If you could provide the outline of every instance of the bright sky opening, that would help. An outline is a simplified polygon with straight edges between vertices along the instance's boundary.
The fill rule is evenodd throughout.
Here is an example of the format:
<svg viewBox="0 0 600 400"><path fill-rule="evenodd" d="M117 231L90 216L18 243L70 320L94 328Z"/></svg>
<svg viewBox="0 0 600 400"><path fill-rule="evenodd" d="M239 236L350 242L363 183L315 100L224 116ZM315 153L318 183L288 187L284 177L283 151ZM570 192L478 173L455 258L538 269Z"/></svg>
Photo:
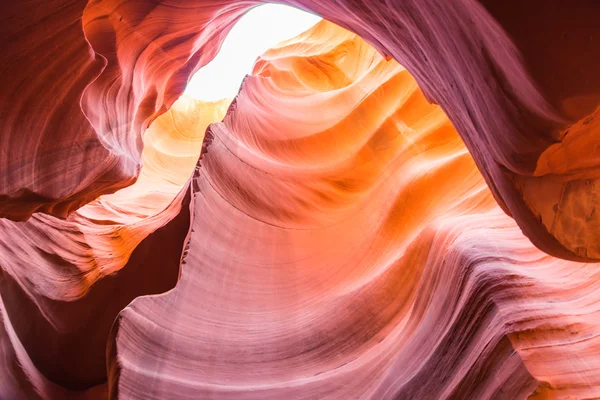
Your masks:
<svg viewBox="0 0 600 400"><path fill-rule="evenodd" d="M226 98L233 98L237 93L245 75L249 74L256 59L268 49L283 41L294 37L310 28L320 21L321 17L309 13L293 7L277 4L266 4L254 8L247 12L236 24L227 36L217 56L208 64L199 70L192 78L186 87L185 94L196 99L207 101L214 101Z"/></svg>

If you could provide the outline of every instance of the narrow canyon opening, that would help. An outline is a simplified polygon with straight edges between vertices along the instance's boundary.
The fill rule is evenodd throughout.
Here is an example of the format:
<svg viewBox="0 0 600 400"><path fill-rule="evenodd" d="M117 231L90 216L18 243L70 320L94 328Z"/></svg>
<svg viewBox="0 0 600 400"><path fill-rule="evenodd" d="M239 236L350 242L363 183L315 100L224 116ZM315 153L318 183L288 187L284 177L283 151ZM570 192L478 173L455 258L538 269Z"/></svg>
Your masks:
<svg viewBox="0 0 600 400"><path fill-rule="evenodd" d="M168 110L156 118L143 134L142 167L135 183L81 207L63 223L80 234L72 240L87 243L75 257L67 246L60 250L62 258L83 260L69 268L57 269L56 277L67 282L61 296L51 292L46 295L65 299L64 311L51 317L72 330L72 335L57 335L49 325L42 328L52 346L21 332L25 345L42 374L67 387L81 390L106 378L104 347L113 320L128 303L144 304L139 296L164 293L166 298L175 291L186 232L191 228L218 237L220 232L211 232L212 222L199 220L195 228L187 210L192 199L186 187L195 170L208 126L218 143L202 167L208 179L194 175L193 181L209 185L193 196L218 196L228 209L218 219L255 220L266 226L288 227L299 232L320 231L313 251L325 255L323 261L314 265L300 265L292 270L274 268L262 278L275 284L297 274L296 295L283 302L303 301L302 291L317 289L329 295L338 290L348 290L358 282L377 278L420 232L420 227L439 210L448 195L453 199L459 192L451 190L438 196L430 208L418 209L417 199L405 194L413 190L410 179L428 181L436 177L446 182L439 190L451 187L456 170L443 171L447 163L459 165L460 171L472 171L464 181L479 188L484 184L468 154L441 108L428 103L410 74L394 60L388 59L356 34L311 14L289 6L269 4L250 9L231 29L214 59L192 76L185 91ZM337 241L363 252L372 238L378 247L385 238L400 245L396 249L388 248L373 259L364 259L350 267L344 252L327 250L328 243ZM106 296L113 296L110 307L104 307L102 321L93 325L89 308L97 307ZM230 242L229 254L250 261L256 256ZM52 216L34 215L31 224L57 224ZM352 226L354 222L369 228L366 242ZM397 222L406 207L414 207L410 221ZM82 338L83 326L94 331L92 343ZM308 246L313 241L303 234L296 239ZM27 331L28 325L15 322L17 332ZM241 244L255 235L249 232L238 238ZM271 231L272 240L279 241L286 237ZM289 254L276 252L276 257L288 257L298 250L290 250ZM210 214L197 205L195 215ZM225 260L193 270L211 269ZM403 157L416 156L405 166ZM383 180L390 179L395 183L387 188ZM378 200L370 203L371 194L377 193ZM368 222L375 215L383 221ZM159 254L152 253L152 247L160 248ZM237 105L230 107L235 96ZM322 276L323 268L331 270Z"/></svg>
<svg viewBox="0 0 600 400"><path fill-rule="evenodd" d="M105 208L141 218L150 216L163 210L178 194L190 177L198 160L206 129L210 124L222 121L229 106L239 91L242 81L247 74L251 74L255 61L267 50L286 40L291 39L315 25L322 18L297 8L280 4L262 4L249 9L236 23L226 37L214 59L193 75L184 92L168 111L156 119L143 134L144 147L141 158L142 168L136 183L113 194L101 196L100 201Z"/></svg>
<svg viewBox="0 0 600 400"><path fill-rule="evenodd" d="M293 398L300 395L292 383L297 379L309 381L321 373L320 357L332 368L328 375L345 382L333 398L353 398L359 393L382 399L390 378L381 371L391 369L408 381L412 372L404 367L402 359L357 360L362 353L400 354L402 341L424 340L414 328L404 328L407 319L444 321L448 316L436 309L419 309L415 303L418 291L435 293L449 303L455 294L431 284L426 275L447 273L446 281L459 280L459 263L428 265L428 256L449 233L451 223L482 227L480 214L499 225L505 222L472 158L441 107L428 101L409 72L393 59L386 57L356 34L325 20L312 19L287 40L268 43L230 70L242 51L229 46L229 37L248 40L248 34L235 27L250 25L252 15L273 6L261 6L250 11L230 32L216 57L192 78L183 96L144 133L144 168L151 166L157 148L164 154L181 155L177 140L190 149L173 195L193 176L191 233L182 258L181 277L174 289L158 297L139 297L124 311L114 327L109 349L121 358L109 358L110 370L119 370L119 376L108 379L112 395L130 396L127 389L144 380L145 371L129 367L155 357L162 364L162 376L195 376L181 385L201 397L216 393L234 398L250 386L256 399L269 390L271 398ZM131 340L139 314L154 320L154 340L169 343L189 333L185 344L154 355L147 355ZM519 383L530 389L534 382L506 339L489 332L490 358L509 364ZM478 380L480 372L469 357L450 357L453 342L442 344L439 359L456 367L466 364L459 381ZM492 320L494 314L465 292L466 307ZM400 388L397 398L425 398L423 388ZM313 382L315 399L327 395L329 387L317 379ZM453 318L445 327L472 335L470 328ZM200 162L196 164L206 127L210 145ZM164 173L173 173L172 161L162 160ZM380 388L370 387L365 377L372 373ZM483 384L484 390L495 390L502 380ZM425 346L423 359L435 358L434 350ZM160 398L168 394L160 383L154 394ZM425 368L438 380L433 363ZM461 393L469 388L458 384L452 390Z"/></svg>

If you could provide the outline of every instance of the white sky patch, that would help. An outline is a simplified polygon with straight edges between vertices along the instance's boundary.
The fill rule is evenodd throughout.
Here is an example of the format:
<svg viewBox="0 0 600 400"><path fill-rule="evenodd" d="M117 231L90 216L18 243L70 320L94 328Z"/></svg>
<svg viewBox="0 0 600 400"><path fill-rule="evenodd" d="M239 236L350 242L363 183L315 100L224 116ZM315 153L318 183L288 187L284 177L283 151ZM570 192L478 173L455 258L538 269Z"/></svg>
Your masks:
<svg viewBox="0 0 600 400"><path fill-rule="evenodd" d="M233 98L238 92L241 82L245 75L251 73L252 67L256 59L267 50L280 42L294 37L310 28L320 21L321 17L309 13L292 7L279 4L266 4L254 8L247 12L236 24L227 36L217 56L208 64L202 68L192 77L185 90L184 94L197 99L207 101L214 101L226 98Z"/></svg>

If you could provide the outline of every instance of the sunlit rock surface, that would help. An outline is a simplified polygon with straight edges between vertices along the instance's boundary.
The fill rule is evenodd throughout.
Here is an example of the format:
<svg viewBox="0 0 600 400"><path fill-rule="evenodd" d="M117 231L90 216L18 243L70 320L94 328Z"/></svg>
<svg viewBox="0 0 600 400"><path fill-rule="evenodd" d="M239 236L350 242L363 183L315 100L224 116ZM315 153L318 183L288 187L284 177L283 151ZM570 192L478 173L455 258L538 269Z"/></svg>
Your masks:
<svg viewBox="0 0 600 400"><path fill-rule="evenodd" d="M600 62L597 2L432 0L386 2L301 0L293 2L361 35L369 44L327 22L261 56L223 122L211 126L203 142L204 127L223 118L228 101L208 105L178 98L191 74L213 57L230 27L254 2L214 1L30 1L2 3L0 47L0 217L0 381L0 398L252 398L408 399L419 398L600 398L599 287L598 266L553 258L593 261L600 259L598 195L600 77L595 68ZM200 147L207 151L197 164Z"/></svg>
<svg viewBox="0 0 600 400"><path fill-rule="evenodd" d="M182 261L181 278L174 290L156 297L139 297L118 316L109 345L110 394L125 398L199 398L232 399L299 398L348 399L526 398L531 395L593 397L600 395L596 312L600 311L597 268L551 258L533 247L510 218L498 207L466 148L439 106L429 104L408 72L394 61L389 61L355 35L324 21L305 34L266 53L258 61L222 123L212 124L207 133L208 148L193 177L192 226Z"/></svg>
<svg viewBox="0 0 600 400"><path fill-rule="evenodd" d="M286 2L314 12L357 33L384 54L399 61L415 77L428 99L440 105L457 129L501 207L510 214L535 245L552 255L584 261L600 259L597 241L600 214L596 212L598 168L597 117L600 104L600 76L594 67L600 63L599 29L600 5L596 0L580 0L575 5L561 0L533 0L526 3L514 0L400 0L393 2L287 0ZM66 0L30 1L3 3L0 63L2 113L0 199L0 215L12 219L27 219L35 210L63 217L95 198L131 184L139 173L143 133L152 120L172 106L194 71L211 60L229 29L247 8L260 3L230 0L200 1ZM564 161L565 154L577 154L578 162Z"/></svg>

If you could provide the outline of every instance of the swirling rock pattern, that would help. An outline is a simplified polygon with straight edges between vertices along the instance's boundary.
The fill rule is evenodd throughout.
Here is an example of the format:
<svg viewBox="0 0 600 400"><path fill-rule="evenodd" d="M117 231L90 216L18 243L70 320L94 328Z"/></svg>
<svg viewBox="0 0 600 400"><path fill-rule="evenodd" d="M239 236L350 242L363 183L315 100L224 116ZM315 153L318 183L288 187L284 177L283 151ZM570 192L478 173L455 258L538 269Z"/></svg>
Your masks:
<svg viewBox="0 0 600 400"><path fill-rule="evenodd" d="M595 0L579 0L576 6L560 0L533 0L525 6L518 1L470 0L401 0L389 2L286 0L290 4L310 10L358 34L383 53L396 59L412 73L428 98L441 106L457 129L501 207L512 216L535 245L554 256L585 261L598 260L598 215L595 211L598 150L597 141L600 78L593 67L600 62L598 22L600 6ZM2 101L2 173L0 188L0 216L24 220L37 210L63 217L100 195L131 184L139 172L143 133L151 121L171 106L194 71L212 59L225 35L245 10L259 2L235 0L191 1L187 0L138 2L131 0L30 1L3 5L1 77ZM564 155L577 153L578 162L565 161Z"/></svg>
<svg viewBox="0 0 600 400"><path fill-rule="evenodd" d="M0 398L284 398L600 398L598 271L595 266L556 259L533 247L523 233L541 250L564 259L599 260L597 197L600 78L593 67L599 63L598 2L437 0L375 2L294 0L288 3L313 11L355 33L347 32L327 22L261 56L223 122L211 126L203 140L205 125L222 119L228 101L208 105L178 98L191 74L214 56L227 31L255 1L123 0L34 0L1 4L0 107L0 233ZM196 163L200 149L209 151Z"/></svg>
<svg viewBox="0 0 600 400"><path fill-rule="evenodd" d="M109 361L111 397L164 398L266 399L293 398L346 399L523 398L540 395L594 397L600 395L597 341L593 333L599 328L591 316L600 309L593 268L587 270L579 264L553 259L533 247L514 223L497 206L461 140L440 107L428 103L412 77L394 61L388 61L355 35L324 21L305 34L266 53L258 60L223 122L209 126L210 144L193 177L192 226L182 263L181 278L174 290L159 296L137 298L119 316L113 330ZM589 304L584 316L575 316L569 302ZM575 292L584 285L591 298L578 300L564 293Z"/></svg>
<svg viewBox="0 0 600 400"><path fill-rule="evenodd" d="M114 194L104 196L81 208L64 220L38 213L26 222L0 221L0 266L0 287L3 301L4 325L13 348L20 359L32 359L25 364L34 364L36 373L70 389L80 389L106 383L106 341L115 317L136 296L163 292L175 286L179 272L179 263L184 241L190 226L189 204L190 194L188 180L196 164L202 145L205 130L209 123L221 120L230 102L226 100L214 103L205 103L182 97L148 129L144 138L145 146L142 155L144 166L135 184ZM40 392L60 398L67 395L53 389L49 390L35 378L30 383ZM0 393L0 398L11 398L6 389Z"/></svg>

